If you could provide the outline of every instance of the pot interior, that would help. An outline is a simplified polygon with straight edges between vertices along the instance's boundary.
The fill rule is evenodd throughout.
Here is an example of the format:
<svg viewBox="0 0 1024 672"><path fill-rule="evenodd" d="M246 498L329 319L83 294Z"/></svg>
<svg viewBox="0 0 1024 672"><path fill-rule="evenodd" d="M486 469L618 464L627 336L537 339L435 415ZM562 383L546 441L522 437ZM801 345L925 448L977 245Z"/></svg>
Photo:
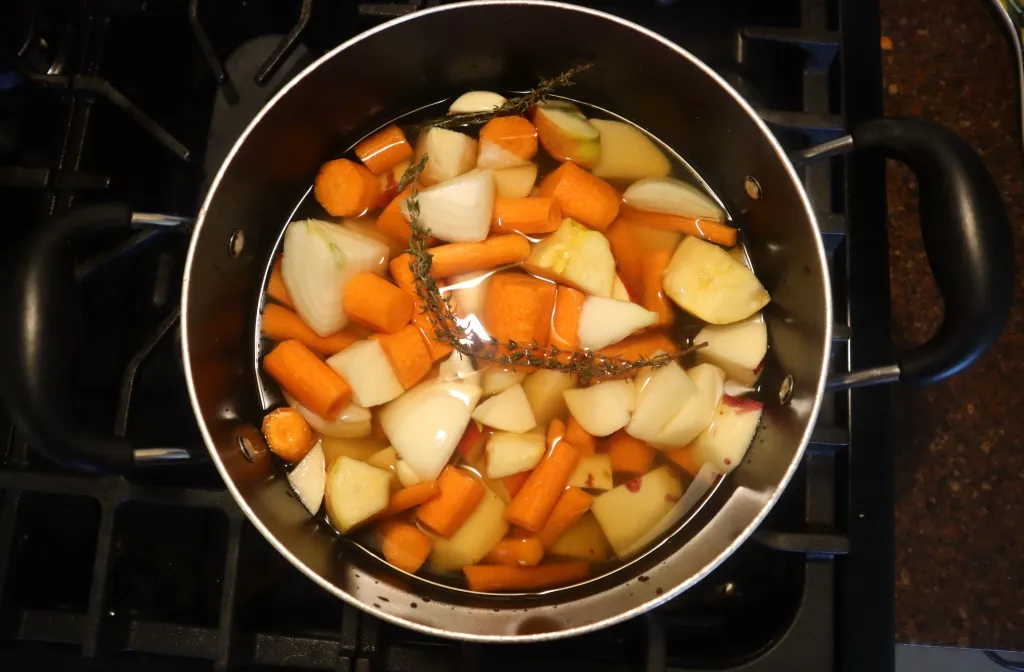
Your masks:
<svg viewBox="0 0 1024 672"><path fill-rule="evenodd" d="M789 479L816 416L830 340L831 308L822 244L804 194L773 141L748 108L704 66L677 47L616 18L575 7L542 3L462 3L419 13L374 30L324 56L274 98L240 140L210 190L195 231L184 287L183 343L195 410L216 464L244 510L280 552L326 589L388 620L436 634L471 639L503 640L552 638L580 633L636 614L690 586L720 562L756 525ZM308 517L269 460L258 431L265 403L256 375L256 319L268 266L281 234L321 164L381 124L405 112L474 89L521 91L575 63L592 61L596 66L565 94L615 113L646 129L684 157L723 202L739 227L758 277L773 297L765 312L771 348L761 383L768 392L762 424L743 464L725 479L689 524L628 567L580 586L527 596L487 596L449 589L402 573ZM791 375L793 392L785 405L774 392ZM757 181L760 199L749 196L750 177ZM240 254L229 242L245 234Z"/></svg>

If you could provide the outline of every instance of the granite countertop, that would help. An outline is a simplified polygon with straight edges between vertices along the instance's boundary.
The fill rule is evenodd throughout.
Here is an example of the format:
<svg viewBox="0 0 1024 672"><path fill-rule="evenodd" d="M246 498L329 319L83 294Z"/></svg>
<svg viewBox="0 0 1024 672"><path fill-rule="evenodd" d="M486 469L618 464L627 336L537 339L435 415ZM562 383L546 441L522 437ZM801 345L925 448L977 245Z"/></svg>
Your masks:
<svg viewBox="0 0 1024 672"><path fill-rule="evenodd" d="M896 589L896 638L897 642L982 648L1024 650L1024 422L1024 276L1018 273L1012 317L1001 340L974 368L949 381L926 388L901 390L892 396L895 463ZM907 0L881 0L882 15L883 57L886 115L928 116L956 130L980 153L1004 195L1015 228L1017 268L1024 268L1024 158L1021 146L1015 77L1010 52L984 0L954 0L938 6ZM916 186L909 170L890 163L888 181L893 338L900 347L921 342L934 332L942 317L942 302L927 266L917 222Z"/></svg>

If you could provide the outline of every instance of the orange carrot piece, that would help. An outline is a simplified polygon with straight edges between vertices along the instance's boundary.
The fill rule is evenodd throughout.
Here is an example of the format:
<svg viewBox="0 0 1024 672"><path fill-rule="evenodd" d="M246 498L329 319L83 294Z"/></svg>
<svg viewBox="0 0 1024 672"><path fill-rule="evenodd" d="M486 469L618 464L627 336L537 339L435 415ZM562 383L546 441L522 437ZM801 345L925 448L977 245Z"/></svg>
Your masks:
<svg viewBox="0 0 1024 672"><path fill-rule="evenodd" d="M447 356L453 351L453 347L446 343L439 342L436 337L433 326L428 315L417 305L413 317L412 324L420 331L432 363Z"/></svg>
<svg viewBox="0 0 1024 672"><path fill-rule="evenodd" d="M400 192L382 211L377 220L376 225L379 230L395 239L407 244L411 236L411 228L403 213L402 203L411 195L412 187L407 187L404 191Z"/></svg>
<svg viewBox="0 0 1024 672"><path fill-rule="evenodd" d="M371 329L392 334L402 330L411 321L415 307L416 301L409 293L400 289L376 273L361 273L352 278L344 289L344 305L346 314L356 323Z"/></svg>
<svg viewBox="0 0 1024 672"><path fill-rule="evenodd" d="M309 348L320 355L329 356L341 351L359 339L353 334L343 330L325 337L320 336L304 323L298 315L285 307L274 304L267 304L264 309L260 325L261 334L271 340L279 342L293 339L297 339Z"/></svg>
<svg viewBox="0 0 1024 672"><path fill-rule="evenodd" d="M454 275L475 271L486 270L524 261L530 254L530 241L518 234L492 236L480 242L442 244L428 250L432 257L431 274L436 278L447 278Z"/></svg>
<svg viewBox="0 0 1024 672"><path fill-rule="evenodd" d="M515 497L525 483L532 471L524 471L504 477L502 483L508 492L510 497Z"/></svg>
<svg viewBox="0 0 1024 672"><path fill-rule="evenodd" d="M479 131L479 142L490 141L519 158L528 161L534 157L538 150L537 128L527 119L520 116L502 116L493 119L485 124Z"/></svg>
<svg viewBox="0 0 1024 672"><path fill-rule="evenodd" d="M690 446L686 446L681 448L671 450L664 453L667 458L679 466L695 478L699 472L702 465L698 463L693 457L693 452Z"/></svg>
<svg viewBox="0 0 1024 672"><path fill-rule="evenodd" d="M309 451L313 445L313 433L311 427L298 411L290 407L282 407L272 411L265 416L262 423L262 430L270 450L288 462L299 462Z"/></svg>
<svg viewBox="0 0 1024 672"><path fill-rule="evenodd" d="M419 506L416 514L419 521L434 532L446 538L455 533L473 511L485 494L485 488L481 482L458 468L448 465L436 481L441 494Z"/></svg>
<svg viewBox="0 0 1024 672"><path fill-rule="evenodd" d="M737 230L714 219L686 217L640 210L622 202L620 207L621 215L629 221L659 229L676 231L695 236L725 247L731 247L736 244Z"/></svg>
<svg viewBox="0 0 1024 672"><path fill-rule="evenodd" d="M566 431L566 427L564 423L561 419L555 418L550 422L546 437L546 445L549 450L553 448L556 444L565 438Z"/></svg>
<svg viewBox="0 0 1024 672"><path fill-rule="evenodd" d="M263 369L301 404L326 420L334 420L343 408L351 402L352 389L344 379L314 354L310 349L297 339L290 339L279 344L263 358Z"/></svg>
<svg viewBox="0 0 1024 672"><path fill-rule="evenodd" d="M430 537L413 525L398 521L386 521L379 528L382 543L381 550L386 560L396 567L410 573L415 573L423 564L431 551L432 545Z"/></svg>
<svg viewBox="0 0 1024 672"><path fill-rule="evenodd" d="M489 334L500 341L514 340L518 343L529 344L535 341L541 347L547 347L552 313L556 297L556 285L527 275L515 273L502 273L493 276L488 285L486 302L484 308L483 323Z"/></svg>
<svg viewBox="0 0 1024 672"><path fill-rule="evenodd" d="M566 424L565 439L567 441L576 448L580 456L590 456L595 454L597 445L596 438L584 430L574 417L570 417Z"/></svg>
<svg viewBox="0 0 1024 672"><path fill-rule="evenodd" d="M554 311L551 323L549 338L549 345L555 346L563 350L575 350L579 348L578 328L580 315L586 295L578 290L567 286L559 285L557 289Z"/></svg>
<svg viewBox="0 0 1024 672"><path fill-rule="evenodd" d="M391 495L388 508L381 517L389 517L418 506L440 495L440 489L436 481L425 481L399 490Z"/></svg>
<svg viewBox="0 0 1024 672"><path fill-rule="evenodd" d="M415 277L410 267L411 256L406 252L392 259L389 263L389 268L390 274L396 285L401 289L415 296L417 295Z"/></svg>
<svg viewBox="0 0 1024 672"><path fill-rule="evenodd" d="M516 591L535 590L565 585L581 581L589 576L589 564L582 561L538 565L534 567L511 567L500 565L467 565L463 569L470 590L481 592Z"/></svg>
<svg viewBox="0 0 1024 672"><path fill-rule="evenodd" d="M602 349L598 352L605 355L619 357L630 360L634 360L644 357L650 358L660 351L673 355L679 353L679 347L671 337L662 331L650 331L644 333L631 336L617 343Z"/></svg>
<svg viewBox="0 0 1024 672"><path fill-rule="evenodd" d="M561 495L544 526L537 535L537 538L545 549L550 548L566 530L581 518L590 509L593 502L593 497L579 488L575 487L568 487Z"/></svg>
<svg viewBox="0 0 1024 672"><path fill-rule="evenodd" d="M283 279L281 268L281 259L279 255L274 263L268 283L266 292L272 299L285 306L293 310L295 308Z"/></svg>
<svg viewBox="0 0 1024 672"><path fill-rule="evenodd" d="M614 472L623 472L635 475L641 475L650 470L656 455L656 450L644 442L629 435L623 430L619 430L611 437L607 451Z"/></svg>
<svg viewBox="0 0 1024 672"><path fill-rule="evenodd" d="M573 163L564 163L546 177L541 183L539 192L541 196L552 196L558 203L564 216L569 217L593 229L603 231L611 225L619 213L620 197L618 193L612 186Z"/></svg>
<svg viewBox="0 0 1024 672"><path fill-rule="evenodd" d="M650 252L644 259L642 291L641 295L643 307L658 314L656 325L663 326L671 324L675 318L671 303L665 294L663 288L665 271L669 263L673 251L668 249L661 249Z"/></svg>
<svg viewBox="0 0 1024 672"><path fill-rule="evenodd" d="M381 188L379 179L363 166L347 159L337 159L326 163L322 166L315 180L314 191L316 199L331 216L351 217L360 216L375 206L379 200Z"/></svg>
<svg viewBox="0 0 1024 672"><path fill-rule="evenodd" d="M410 324L396 333L374 335L383 349L396 375L405 389L409 389L424 378L431 368L432 360L420 330L416 325Z"/></svg>
<svg viewBox="0 0 1024 672"><path fill-rule="evenodd" d="M505 516L510 522L535 533L541 530L565 487L578 459L578 451L565 440L556 442L536 468L531 472L530 476L506 509Z"/></svg>
<svg viewBox="0 0 1024 672"><path fill-rule="evenodd" d="M516 567L531 567L537 565L544 556L544 547L536 537L530 536L525 538L507 538L500 541L489 551L486 557L487 562L495 564Z"/></svg>
<svg viewBox="0 0 1024 672"><path fill-rule="evenodd" d="M401 129L393 124L365 139L355 146L355 154L373 174L378 175L407 160L411 159L413 155L413 150Z"/></svg>
<svg viewBox="0 0 1024 672"><path fill-rule="evenodd" d="M509 233L538 234L549 233L558 229L563 219L561 209L553 197L505 198L497 196L494 203L490 233Z"/></svg>
<svg viewBox="0 0 1024 672"><path fill-rule="evenodd" d="M638 296L643 285L644 271L646 260L631 224L621 214L604 233L610 245L613 256L616 262L618 273L631 295Z"/></svg>

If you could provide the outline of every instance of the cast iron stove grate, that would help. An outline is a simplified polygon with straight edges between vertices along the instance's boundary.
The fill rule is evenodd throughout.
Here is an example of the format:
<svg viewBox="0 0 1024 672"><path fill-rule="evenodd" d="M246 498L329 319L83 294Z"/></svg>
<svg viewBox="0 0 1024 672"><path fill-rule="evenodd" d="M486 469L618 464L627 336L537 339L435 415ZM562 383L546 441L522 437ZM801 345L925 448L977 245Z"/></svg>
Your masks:
<svg viewBox="0 0 1024 672"><path fill-rule="evenodd" d="M891 495L885 445L885 392L866 390L827 398L804 464L775 512L753 540L697 587L645 616L585 637L517 648L451 642L414 633L371 617L331 597L287 564L246 521L210 466L160 470L130 478L69 473L43 459L3 417L5 442L0 463L0 658L10 667L53 662L67 669L144 669L511 670L534 670L881 669L891 665ZM350 4L327 0L286 3L102 1L43 5L22 57L22 76L0 69L0 197L10 221L38 226L76 204L122 201L139 210L191 215L223 154L271 90L318 54L361 30L436 2ZM751 99L791 150L838 136L847 124L880 112L877 6L814 0L661 4L618 1L587 3L649 25L705 59ZM153 232L101 244L81 264L84 352L80 369L81 414L103 432L113 426L140 445L201 447L181 378L175 320L185 241L181 235ZM871 361L889 344L883 184L880 164L856 157L808 165L803 173L830 253L836 305L836 371Z"/></svg>

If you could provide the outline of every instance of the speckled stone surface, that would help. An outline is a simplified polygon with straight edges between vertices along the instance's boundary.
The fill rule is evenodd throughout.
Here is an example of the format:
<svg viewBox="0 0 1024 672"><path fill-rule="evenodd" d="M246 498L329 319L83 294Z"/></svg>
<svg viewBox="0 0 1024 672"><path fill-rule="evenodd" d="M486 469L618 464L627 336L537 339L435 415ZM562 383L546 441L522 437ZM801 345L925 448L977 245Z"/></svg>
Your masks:
<svg viewBox="0 0 1024 672"><path fill-rule="evenodd" d="M976 367L949 382L922 389L903 389L893 395L894 445L896 456L896 639L900 642L969 647L1024 650L1024 278L1018 273L1013 314L1001 341ZM953 128L980 152L1002 191L1015 226L1017 269L1024 267L1024 159L1020 144L1016 85L1009 50L984 0L952 0L934 6L910 0L882 0L882 34L891 40L891 49L883 53L887 114L929 116ZM891 164L888 177L891 226L891 283L894 339L901 347L923 341L937 328L942 316L942 301L930 276L917 223L916 186L909 171Z"/></svg>

